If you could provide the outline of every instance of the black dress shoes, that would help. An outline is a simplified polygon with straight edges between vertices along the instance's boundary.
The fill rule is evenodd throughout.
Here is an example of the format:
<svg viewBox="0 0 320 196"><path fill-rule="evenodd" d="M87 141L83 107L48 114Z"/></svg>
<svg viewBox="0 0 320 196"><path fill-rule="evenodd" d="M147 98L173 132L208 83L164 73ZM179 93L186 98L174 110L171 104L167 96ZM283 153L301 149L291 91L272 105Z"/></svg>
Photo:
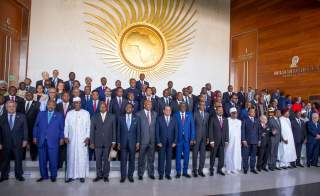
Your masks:
<svg viewBox="0 0 320 196"><path fill-rule="evenodd" d="M221 171L218 171L217 174L224 176L225 176L225 173Z"/></svg>
<svg viewBox="0 0 320 196"><path fill-rule="evenodd" d="M37 179L36 183L37 182L41 182L47 179L40 177L42 178Z"/></svg>
<svg viewBox="0 0 320 196"><path fill-rule="evenodd" d="M149 179L155 180L155 176L152 175L148 177L151 178Z"/></svg>
<svg viewBox="0 0 320 196"><path fill-rule="evenodd" d="M65 180L65 183L69 183L73 181L73 179L71 178L67 178L69 179Z"/></svg>
<svg viewBox="0 0 320 196"><path fill-rule="evenodd" d="M95 177L97 178L93 179L93 182L97 182L101 180L103 178L99 177Z"/></svg>
<svg viewBox="0 0 320 196"><path fill-rule="evenodd" d="M84 178L80 178L80 182L83 183L85 182L85 179Z"/></svg>
<svg viewBox="0 0 320 196"><path fill-rule="evenodd" d="M20 177L16 177L16 180L21 181L19 182L25 181L25 178L22 176L18 176Z"/></svg>
<svg viewBox="0 0 320 196"><path fill-rule="evenodd" d="M247 174L248 171L246 170L244 170L244 174Z"/></svg>
<svg viewBox="0 0 320 196"><path fill-rule="evenodd" d="M161 174L159 177L159 180L163 180L163 176Z"/></svg>
<svg viewBox="0 0 320 196"><path fill-rule="evenodd" d="M134 181L133 177L131 176L128 177L129 182L133 183Z"/></svg>
<svg viewBox="0 0 320 196"><path fill-rule="evenodd" d="M299 163L300 164L296 164L296 166L301 167L303 168L304 166L303 165Z"/></svg>
<svg viewBox="0 0 320 196"><path fill-rule="evenodd" d="M177 173L179 174L176 174L176 177L177 179L181 177L181 174Z"/></svg>
<svg viewBox="0 0 320 196"><path fill-rule="evenodd" d="M281 170L281 168L277 167L275 167L275 170Z"/></svg>
<svg viewBox="0 0 320 196"><path fill-rule="evenodd" d="M205 174L203 172L199 172L199 176L204 177L205 177Z"/></svg>
<svg viewBox="0 0 320 196"><path fill-rule="evenodd" d="M56 178L51 178L51 180L50 178L51 182L56 182Z"/></svg>
<svg viewBox="0 0 320 196"><path fill-rule="evenodd" d="M210 171L209 175L212 176L214 176L214 171Z"/></svg>
<svg viewBox="0 0 320 196"><path fill-rule="evenodd" d="M120 183L124 183L126 179L125 177L121 177L120 182Z"/></svg>
<svg viewBox="0 0 320 196"><path fill-rule="evenodd" d="M251 173L258 174L258 172L257 171L253 169L252 171L251 169Z"/></svg>
<svg viewBox="0 0 320 196"><path fill-rule="evenodd" d="M103 178L104 182L109 182L109 178L107 177L105 177Z"/></svg>
<svg viewBox="0 0 320 196"><path fill-rule="evenodd" d="M262 170L266 172L268 172L268 169L264 168Z"/></svg>
<svg viewBox="0 0 320 196"><path fill-rule="evenodd" d="M6 181L10 178L6 177L1 177L0 180L0 182Z"/></svg>
<svg viewBox="0 0 320 196"><path fill-rule="evenodd" d="M197 172L193 172L192 176L193 174L193 177L198 177L198 176Z"/></svg>
<svg viewBox="0 0 320 196"><path fill-rule="evenodd" d="M183 176L187 178L191 178L192 177L188 174L183 174Z"/></svg>
<svg viewBox="0 0 320 196"><path fill-rule="evenodd" d="M138 176L138 180L143 180L143 176Z"/></svg>
<svg viewBox="0 0 320 196"><path fill-rule="evenodd" d="M173 179L170 177L172 176L167 175L166 174L166 179L169 180Z"/></svg>

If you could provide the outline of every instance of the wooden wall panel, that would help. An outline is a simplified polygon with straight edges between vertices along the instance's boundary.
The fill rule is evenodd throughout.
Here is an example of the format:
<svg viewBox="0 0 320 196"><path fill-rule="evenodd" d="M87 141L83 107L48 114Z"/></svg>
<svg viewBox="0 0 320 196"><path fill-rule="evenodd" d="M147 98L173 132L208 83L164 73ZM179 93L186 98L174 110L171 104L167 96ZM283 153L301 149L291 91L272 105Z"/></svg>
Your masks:
<svg viewBox="0 0 320 196"><path fill-rule="evenodd" d="M281 88L287 93L294 95L301 95L305 98L315 94L320 94L320 72L312 73L305 73L290 77L274 76L274 72L278 70L290 69L291 59L296 55L300 57L299 67L304 67L320 65L320 1L314 0L276 0L272 1L266 0L250 0L246 1L238 0L231 0L231 41L234 36L242 33L254 30L258 32L257 69L258 89L268 88L272 89ZM231 59L233 49L231 44ZM230 73L231 77L236 73ZM246 45L250 45L250 43L243 43ZM230 71L232 66L230 62Z"/></svg>

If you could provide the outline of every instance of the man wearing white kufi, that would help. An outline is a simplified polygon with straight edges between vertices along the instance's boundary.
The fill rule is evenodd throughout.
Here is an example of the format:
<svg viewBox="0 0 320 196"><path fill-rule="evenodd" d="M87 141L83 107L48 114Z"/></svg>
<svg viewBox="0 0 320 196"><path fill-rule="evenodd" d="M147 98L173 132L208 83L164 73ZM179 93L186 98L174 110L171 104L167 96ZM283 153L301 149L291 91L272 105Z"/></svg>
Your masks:
<svg viewBox="0 0 320 196"><path fill-rule="evenodd" d="M89 175L89 165L88 148L90 133L90 117L89 113L85 110L81 109L81 99L78 97L73 98L74 110L68 112L65 121L65 125L64 134L67 145L68 143L67 154L67 178L66 182L70 182L75 179L80 179L80 182L84 182L86 177Z"/></svg>
<svg viewBox="0 0 320 196"><path fill-rule="evenodd" d="M241 121L237 119L238 115L237 109L235 107L231 107L229 111L231 115L232 116L228 118L229 134L229 143L227 147L225 149L225 169L227 173L239 173L237 172L241 170L241 160L242 162L241 155Z"/></svg>

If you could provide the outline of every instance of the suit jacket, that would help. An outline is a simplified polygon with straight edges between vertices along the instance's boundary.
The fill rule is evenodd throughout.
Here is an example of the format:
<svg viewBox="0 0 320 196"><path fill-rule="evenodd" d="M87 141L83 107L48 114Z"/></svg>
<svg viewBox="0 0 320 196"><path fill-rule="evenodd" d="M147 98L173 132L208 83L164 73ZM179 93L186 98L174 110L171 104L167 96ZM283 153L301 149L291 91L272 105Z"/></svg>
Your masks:
<svg viewBox="0 0 320 196"><path fill-rule="evenodd" d="M142 89L142 84L140 80L139 79L136 83L136 88L140 90ZM143 81L143 85L148 86L149 86L149 82L145 81Z"/></svg>
<svg viewBox="0 0 320 196"><path fill-rule="evenodd" d="M184 137L187 142L195 140L195 128L194 121L192 113L188 112L185 112L185 118L184 123L183 125L181 117L180 112L176 112L174 115L175 119L176 118L178 125L178 142L182 142Z"/></svg>
<svg viewBox="0 0 320 196"><path fill-rule="evenodd" d="M140 110L136 115L138 118L139 116L140 126L140 144L143 145L147 145L152 144L150 145L155 145L155 133L156 125L157 113L153 111L151 111L151 121L150 126L146 115L146 114L144 110Z"/></svg>
<svg viewBox="0 0 320 196"><path fill-rule="evenodd" d="M126 119L126 115L121 115L119 118L118 122L117 139L117 143L120 144L120 148L126 148L127 143L128 144L132 146L134 146L138 143L140 143L140 122L139 118L132 114L131 124L129 129L127 128Z"/></svg>
<svg viewBox="0 0 320 196"><path fill-rule="evenodd" d="M44 86L44 80L40 80L36 81L36 88L40 85Z"/></svg>
<svg viewBox="0 0 320 196"><path fill-rule="evenodd" d="M95 110L94 112L93 99L89 99L91 100L89 101L86 109L90 114L90 117L94 116L94 115L99 113L100 112L100 108L99 110L101 102L100 100L97 100L96 108L96 112Z"/></svg>
<svg viewBox="0 0 320 196"><path fill-rule="evenodd" d="M15 96L15 101L17 105L16 111L22 113L23 113L24 101L24 99L18 96ZM4 97L6 103L9 99L10 101L10 96L8 95Z"/></svg>
<svg viewBox="0 0 320 196"><path fill-rule="evenodd" d="M95 147L110 147L112 143L116 143L116 120L115 115L110 113L106 113L104 122L102 119L102 117L100 113L96 113L91 119L91 123L90 138L91 143L95 145Z"/></svg>
<svg viewBox="0 0 320 196"><path fill-rule="evenodd" d="M125 114L126 113L125 108L128 102L128 100L124 98L122 98L122 103L119 107L118 101L116 96L115 98L111 99L110 112L116 115L117 119L120 116Z"/></svg>
<svg viewBox="0 0 320 196"><path fill-rule="evenodd" d="M55 148L55 149L59 148L59 140L64 138L64 118L62 114L58 112L54 112L49 123L48 122L48 111L43 111L38 114L34 127L33 132L33 138L37 138L38 145L40 148L45 144L45 140L47 140L47 144L49 148Z"/></svg>
<svg viewBox="0 0 320 196"><path fill-rule="evenodd" d="M173 144L173 143L177 144L178 134L178 126L176 118L175 118L171 116L169 124L167 125L164 115L160 115L162 116L158 116L156 124L156 144L162 143L161 144L165 145L168 140L169 144Z"/></svg>
<svg viewBox="0 0 320 196"><path fill-rule="evenodd" d="M295 143L304 143L302 142L306 139L307 135L306 124L301 118L300 121L300 125L298 122L296 118L295 118L291 120L291 123L293 135Z"/></svg>
<svg viewBox="0 0 320 196"><path fill-rule="evenodd" d="M209 114L208 112L204 112L204 119L201 115L199 110L197 111L195 111L194 116L195 127L196 135L196 142L199 142L202 138L205 141L208 137L209 119Z"/></svg>
<svg viewBox="0 0 320 196"><path fill-rule="evenodd" d="M105 99L105 91L103 87L104 86L100 86L98 87L94 90L97 90L99 94L99 100L101 101ZM107 88L107 86L104 87Z"/></svg>
<svg viewBox="0 0 320 196"><path fill-rule="evenodd" d="M179 110L179 104L177 100L175 99L176 100L172 100L171 104L172 114L174 114L178 112Z"/></svg>
<svg viewBox="0 0 320 196"><path fill-rule="evenodd" d="M65 119L66 115L64 115L64 113L63 102L59 102L61 103L58 103L56 107L56 111L62 114ZM73 109L74 109L74 108L71 102L69 102L67 110L67 113Z"/></svg>
<svg viewBox="0 0 320 196"><path fill-rule="evenodd" d="M277 118L276 120L273 116L272 118L269 118L268 123L269 128L270 126L271 135L271 139L276 141L279 142L280 142L281 138L281 127L280 120ZM277 132L274 134L272 134L273 129L274 130Z"/></svg>
<svg viewBox="0 0 320 196"><path fill-rule="evenodd" d="M54 78L52 77L50 77L49 80L51 81L52 87L55 87L56 88L58 83L61 82L63 82L63 80L59 78L56 78L56 82L54 82Z"/></svg>
<svg viewBox="0 0 320 196"><path fill-rule="evenodd" d="M69 81L65 81L64 84L65 91L70 92L71 92L73 86L70 85L70 81L73 85L73 81L67 80Z"/></svg>
<svg viewBox="0 0 320 196"><path fill-rule="evenodd" d="M239 105L241 108L245 106L245 102L246 102L245 98L246 96L244 92L240 92L240 90L237 94L238 98L238 101Z"/></svg>
<svg viewBox="0 0 320 196"><path fill-rule="evenodd" d="M259 141L261 141L261 146L264 146L269 143L270 139L271 131L269 125L268 127L268 123L265 127L262 127L261 123L259 123Z"/></svg>
<svg viewBox="0 0 320 196"><path fill-rule="evenodd" d="M260 137L259 128L259 121L255 118L254 117L254 122L249 118L247 118L242 121L241 134L241 140L247 142L247 144L258 144L259 142L259 135Z"/></svg>
<svg viewBox="0 0 320 196"><path fill-rule="evenodd" d="M37 101L32 101L32 102L29 107L29 109L30 110L26 111L26 101L24 104L23 110L23 114L25 114L27 120L28 128L28 132L31 133L32 133L35 122L40 109L40 103Z"/></svg>
<svg viewBox="0 0 320 196"><path fill-rule="evenodd" d="M162 97L158 99L158 113L159 115L163 115L163 109L164 109L166 105L171 106L172 101L171 98L167 97L168 99L168 103L170 104L166 104L165 102L165 98L163 97Z"/></svg>
<svg viewBox="0 0 320 196"><path fill-rule="evenodd" d="M184 96L184 100L186 104L187 110L189 112L193 112L194 110L194 100L192 98L188 97L188 103L185 99L185 98Z"/></svg>
<svg viewBox="0 0 320 196"><path fill-rule="evenodd" d="M225 105L225 103L229 103L231 101L231 97L234 93L233 91L230 96L229 92L224 92L223 95L222 101Z"/></svg>
<svg viewBox="0 0 320 196"><path fill-rule="evenodd" d="M11 131L8 120L8 115L7 113L3 115L2 115L0 119L0 144L5 148L22 148L22 142L24 141L28 141L28 130L27 121L25 115L21 113L16 113L13 129Z"/></svg>
<svg viewBox="0 0 320 196"><path fill-rule="evenodd" d="M225 142L229 142L229 132L228 121L226 118L222 117L223 119L222 127L221 128L219 120L216 114L209 119L209 141L215 143L215 145L219 145L220 143L223 147L225 144Z"/></svg>
<svg viewBox="0 0 320 196"><path fill-rule="evenodd" d="M316 127L315 123L312 122L314 121L308 121L307 124L307 139L308 143L315 143L318 141L315 138L317 134L320 134L320 123L318 122Z"/></svg>

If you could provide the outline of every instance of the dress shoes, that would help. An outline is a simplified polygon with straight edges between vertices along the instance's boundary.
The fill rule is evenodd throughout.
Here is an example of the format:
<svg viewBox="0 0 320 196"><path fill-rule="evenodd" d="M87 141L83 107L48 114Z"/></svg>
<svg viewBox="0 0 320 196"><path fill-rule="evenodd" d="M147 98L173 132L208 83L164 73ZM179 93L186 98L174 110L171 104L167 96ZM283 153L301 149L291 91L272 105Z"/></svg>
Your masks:
<svg viewBox="0 0 320 196"><path fill-rule="evenodd" d="M179 173L177 173L176 176L177 179L181 177L181 174Z"/></svg>
<svg viewBox="0 0 320 196"><path fill-rule="evenodd" d="M51 182L56 182L56 178L51 178L51 180L50 178Z"/></svg>
<svg viewBox="0 0 320 196"><path fill-rule="evenodd" d="M121 177L120 182L120 183L124 183L126 179L125 177Z"/></svg>
<svg viewBox="0 0 320 196"><path fill-rule="evenodd" d="M65 183L69 183L73 181L73 179L71 178L67 178L69 179L65 180Z"/></svg>
<svg viewBox="0 0 320 196"><path fill-rule="evenodd" d="M159 177L159 180L163 180L163 176L161 174Z"/></svg>
<svg viewBox="0 0 320 196"><path fill-rule="evenodd" d="M80 178L80 182L83 183L85 182L85 179L84 178Z"/></svg>
<svg viewBox="0 0 320 196"><path fill-rule="evenodd" d="M148 177L153 180L155 180L155 176L151 175Z"/></svg>
<svg viewBox="0 0 320 196"><path fill-rule="evenodd" d="M251 173L258 174L258 172L257 171L253 169L252 171L251 169Z"/></svg>
<svg viewBox="0 0 320 196"><path fill-rule="evenodd" d="M101 177L95 177L97 178L93 179L93 182L97 182L101 180L103 178Z"/></svg>
<svg viewBox="0 0 320 196"><path fill-rule="evenodd" d="M131 176L128 177L129 182L133 183L134 181L133 177Z"/></svg>
<svg viewBox="0 0 320 196"><path fill-rule="evenodd" d="M25 178L22 176L18 176L20 177L16 177L16 180L21 181L19 182L25 181Z"/></svg>
<svg viewBox="0 0 320 196"><path fill-rule="evenodd" d="M218 171L217 174L224 176L225 176L225 173L221 171Z"/></svg>
<svg viewBox="0 0 320 196"><path fill-rule="evenodd" d="M103 180L105 182L109 182L109 178L108 177L104 177Z"/></svg>
<svg viewBox="0 0 320 196"><path fill-rule="evenodd" d="M199 176L204 177L205 177L205 174L203 172L199 172Z"/></svg>
<svg viewBox="0 0 320 196"><path fill-rule="evenodd" d="M172 179L170 175L167 175L165 176L167 180L171 180Z"/></svg>
<svg viewBox="0 0 320 196"><path fill-rule="evenodd" d="M183 174L183 176L187 178L191 178L192 177L188 174Z"/></svg>

